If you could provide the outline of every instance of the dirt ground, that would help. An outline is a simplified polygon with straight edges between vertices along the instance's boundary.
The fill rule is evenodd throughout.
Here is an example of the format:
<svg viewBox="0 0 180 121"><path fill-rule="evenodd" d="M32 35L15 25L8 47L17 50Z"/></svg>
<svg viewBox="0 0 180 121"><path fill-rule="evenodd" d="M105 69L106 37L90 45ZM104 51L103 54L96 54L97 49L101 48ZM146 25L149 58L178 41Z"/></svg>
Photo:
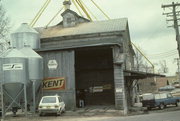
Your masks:
<svg viewBox="0 0 180 121"><path fill-rule="evenodd" d="M11 112L7 114L4 120L5 121L93 121L97 120L110 119L113 117L120 117L124 116L122 111L116 110L111 107L96 107L92 108L92 107L90 108L85 108L79 109L75 111L67 111L60 116L53 115L53 114L42 116L41 117L37 114L33 115L29 113L27 117L26 118L23 112L18 112L17 116L15 117L14 118ZM149 113L147 114L156 113L169 112L173 111L180 110L180 105L177 107L173 106L169 106L166 108L162 110L159 110L158 108L148 111L143 108L139 105L137 105L131 109L131 112L127 115L125 116L134 115L143 115Z"/></svg>

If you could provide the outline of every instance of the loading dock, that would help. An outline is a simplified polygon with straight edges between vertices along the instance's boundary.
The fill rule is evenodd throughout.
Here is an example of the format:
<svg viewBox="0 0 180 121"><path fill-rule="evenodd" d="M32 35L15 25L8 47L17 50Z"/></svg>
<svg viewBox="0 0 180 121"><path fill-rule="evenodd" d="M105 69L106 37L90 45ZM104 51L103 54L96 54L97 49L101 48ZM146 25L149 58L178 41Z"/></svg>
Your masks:
<svg viewBox="0 0 180 121"><path fill-rule="evenodd" d="M113 105L115 104L114 95L114 82L113 69L112 52L112 48L108 47L100 48L95 47L97 48L93 48L79 49L75 51L75 66L76 94L76 98L77 106L80 99L84 100L85 105Z"/></svg>

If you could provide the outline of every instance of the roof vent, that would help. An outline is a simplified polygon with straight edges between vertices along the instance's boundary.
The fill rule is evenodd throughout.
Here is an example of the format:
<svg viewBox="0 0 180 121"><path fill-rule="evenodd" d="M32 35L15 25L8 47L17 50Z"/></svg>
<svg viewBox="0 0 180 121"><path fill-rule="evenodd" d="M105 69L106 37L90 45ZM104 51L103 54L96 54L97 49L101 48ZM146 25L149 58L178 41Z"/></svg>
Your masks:
<svg viewBox="0 0 180 121"><path fill-rule="evenodd" d="M65 10L70 9L71 1L69 0L65 0L63 3Z"/></svg>

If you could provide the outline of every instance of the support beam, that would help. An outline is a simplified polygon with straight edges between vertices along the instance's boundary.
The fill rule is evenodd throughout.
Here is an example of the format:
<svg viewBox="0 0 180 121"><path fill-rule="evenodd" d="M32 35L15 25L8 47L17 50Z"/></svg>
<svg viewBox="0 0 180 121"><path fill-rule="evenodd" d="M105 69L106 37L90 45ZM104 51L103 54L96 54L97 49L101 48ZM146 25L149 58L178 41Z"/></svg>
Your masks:
<svg viewBox="0 0 180 121"><path fill-rule="evenodd" d="M26 84L24 84L24 96L25 106L24 104L25 108L25 115L27 118L27 95L26 88Z"/></svg>
<svg viewBox="0 0 180 121"><path fill-rule="evenodd" d="M36 110L36 96L35 92L36 80L32 80L33 84L32 86L33 90L33 113L35 116Z"/></svg>
<svg viewBox="0 0 180 121"><path fill-rule="evenodd" d="M2 120L4 120L5 116L4 103L4 99L3 86L3 82L1 82L1 104L2 108L1 106L2 112Z"/></svg>

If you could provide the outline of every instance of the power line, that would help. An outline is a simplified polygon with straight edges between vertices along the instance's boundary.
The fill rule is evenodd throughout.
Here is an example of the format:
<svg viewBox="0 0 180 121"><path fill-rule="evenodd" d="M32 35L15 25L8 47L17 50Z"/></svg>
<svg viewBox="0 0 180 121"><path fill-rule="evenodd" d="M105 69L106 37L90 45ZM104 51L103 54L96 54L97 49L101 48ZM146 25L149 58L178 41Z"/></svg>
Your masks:
<svg viewBox="0 0 180 121"><path fill-rule="evenodd" d="M168 54L170 55L165 55L157 57L150 57L148 58L155 59L160 59L165 58L169 58L178 54L177 51L176 53Z"/></svg>
<svg viewBox="0 0 180 121"><path fill-rule="evenodd" d="M146 55L149 57L157 57L161 56L170 55L176 53L178 53L177 50L173 50L165 52L161 53L153 54Z"/></svg>

